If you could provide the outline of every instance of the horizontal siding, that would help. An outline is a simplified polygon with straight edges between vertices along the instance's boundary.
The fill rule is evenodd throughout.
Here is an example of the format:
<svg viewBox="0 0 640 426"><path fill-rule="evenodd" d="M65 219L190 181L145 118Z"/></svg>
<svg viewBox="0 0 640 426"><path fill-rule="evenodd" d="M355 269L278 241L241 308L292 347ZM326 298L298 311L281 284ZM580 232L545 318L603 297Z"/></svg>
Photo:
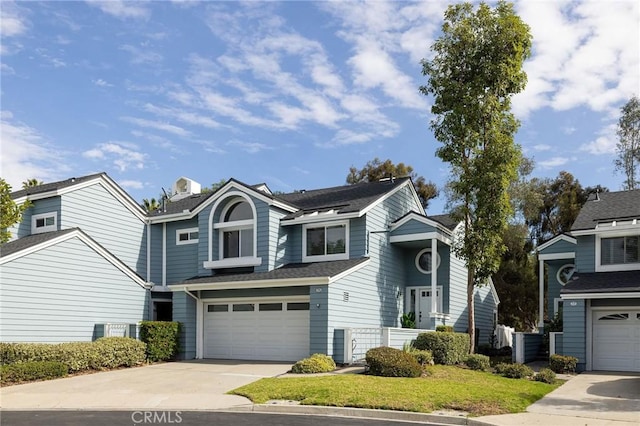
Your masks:
<svg viewBox="0 0 640 426"><path fill-rule="evenodd" d="M150 281L154 283L157 286L162 285L162 253L163 245L162 241L163 237L163 231L162 233L163 224L151 225L150 237L151 243L151 272Z"/></svg>
<svg viewBox="0 0 640 426"><path fill-rule="evenodd" d="M466 332L468 328L467 290L467 269L462 259L452 255L450 261L450 274L449 293L448 297L450 318L447 322L448 325L453 325L456 332Z"/></svg>
<svg viewBox="0 0 640 426"><path fill-rule="evenodd" d="M168 284L176 283L195 276L198 274L198 243L178 245L176 243L176 231L184 229L197 228L199 223L195 218L191 220L167 223L166 228L167 235L166 248L166 267L167 275L166 280Z"/></svg>
<svg viewBox="0 0 640 426"><path fill-rule="evenodd" d="M582 370L586 361L586 305L585 300L571 300L571 303L565 303L563 307L563 355L572 356L578 358L578 363L582 365Z"/></svg>
<svg viewBox="0 0 640 426"><path fill-rule="evenodd" d="M477 334L476 339L478 345L489 344L495 328L494 319L494 311L497 312L498 307L492 291L490 285L484 285L476 288L474 296L474 306L475 310L474 314L475 324L475 328L479 330L479 337Z"/></svg>
<svg viewBox="0 0 640 426"><path fill-rule="evenodd" d="M584 273L595 272L595 235L588 235L586 236L578 236L577 240L576 257L575 262L578 272Z"/></svg>
<svg viewBox="0 0 640 426"><path fill-rule="evenodd" d="M95 324L111 322L136 323L148 317L148 292L76 237L9 262L1 267L0 290L0 341L42 342L91 341Z"/></svg>
<svg viewBox="0 0 640 426"><path fill-rule="evenodd" d="M351 219L349 222L349 254L350 258L355 258L362 257L368 254L367 251L367 240L366 217L361 217L359 218Z"/></svg>
<svg viewBox="0 0 640 426"><path fill-rule="evenodd" d="M310 353L320 353L330 355L333 353L333 333L329 336L329 289L327 285L320 285L316 286L311 286L309 290L310 300Z"/></svg>
<svg viewBox="0 0 640 426"><path fill-rule="evenodd" d="M437 232L440 233L436 228L414 219L411 219L399 227L395 229L391 234L392 236L407 235L423 233Z"/></svg>
<svg viewBox="0 0 640 426"><path fill-rule="evenodd" d="M180 350L179 359L194 359L196 355L196 300L185 292L175 292L173 295L173 320L181 324L180 336L179 338Z"/></svg>
<svg viewBox="0 0 640 426"><path fill-rule="evenodd" d="M98 183L66 194L62 198L61 229L76 227L80 228L140 275L146 278L146 251L145 224L139 219L124 205L104 188L102 184Z"/></svg>
<svg viewBox="0 0 640 426"><path fill-rule="evenodd" d="M576 248L576 244L574 244L564 240L560 240L545 249L539 251L540 254L550 254L567 253L571 253L575 252Z"/></svg>
<svg viewBox="0 0 640 426"><path fill-rule="evenodd" d="M573 264L574 260L572 259L568 259L562 260L545 261L546 266L547 278L547 314L549 318L553 318L554 302L554 298L560 298L560 295L563 285L558 281L557 276L558 272L564 265Z"/></svg>
<svg viewBox="0 0 640 426"><path fill-rule="evenodd" d="M279 287L259 288L237 289L215 290L206 290L201 292L200 296L202 299L217 298L229 298L244 297L249 298L272 297L303 296L309 296L309 286L297 286L295 287Z"/></svg>

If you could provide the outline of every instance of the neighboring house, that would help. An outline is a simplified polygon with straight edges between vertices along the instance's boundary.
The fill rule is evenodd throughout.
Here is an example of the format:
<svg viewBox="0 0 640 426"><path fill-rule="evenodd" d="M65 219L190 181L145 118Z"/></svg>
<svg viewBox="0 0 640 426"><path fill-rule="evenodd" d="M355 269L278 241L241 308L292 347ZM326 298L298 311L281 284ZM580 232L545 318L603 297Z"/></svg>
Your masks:
<svg viewBox="0 0 640 426"><path fill-rule="evenodd" d="M640 371L640 190L601 193L592 195L582 208L569 234L559 235L538 248L540 263L540 294L539 319L544 317L544 273L546 265L548 285L547 296L547 310L550 318L562 309L563 331L561 338L554 340L557 353L577 357L579 370Z"/></svg>
<svg viewBox="0 0 640 426"><path fill-rule="evenodd" d="M447 324L462 332L467 330L466 287L466 270L462 261L454 256L451 247L458 226L447 216L425 216L411 180L407 178L274 195L265 184L250 186L232 179L213 193L200 193L200 185L186 178L180 178L174 186L171 199L156 211L142 217L123 191L107 191L106 199L118 201L120 212L114 218L129 217L132 230L114 239L93 223L70 225L81 229L116 256L127 256L129 267L154 285L151 293L153 318L177 320L183 324L181 344L184 358L220 358L276 360L296 360L316 352L334 354L334 329L399 327L402 313L415 312L418 328L432 330L439 324ZM476 321L481 343L487 343L494 327L499 302L492 283L475 290ZM59 194L50 196L64 207L69 193L82 199L81 189L93 188L85 180L97 179L102 187L115 185L105 174L79 179L86 186L75 188L64 183L50 184ZM37 228L47 203L56 203L38 192L34 198L34 210L17 228L19 238L29 234L25 224L35 219ZM97 218L106 228L114 229L108 209L115 208L110 201L103 204ZM64 216L71 212L61 208L56 224L59 230L66 229ZM88 202L73 214L83 218L83 209L96 208L96 202ZM138 250L124 250L121 246L135 246Z"/></svg>

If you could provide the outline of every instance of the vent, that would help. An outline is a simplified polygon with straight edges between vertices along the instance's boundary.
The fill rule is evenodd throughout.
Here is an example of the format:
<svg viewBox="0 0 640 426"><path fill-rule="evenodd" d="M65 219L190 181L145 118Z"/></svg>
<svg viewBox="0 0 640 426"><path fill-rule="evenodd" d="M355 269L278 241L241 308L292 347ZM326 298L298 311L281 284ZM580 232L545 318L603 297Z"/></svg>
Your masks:
<svg viewBox="0 0 640 426"><path fill-rule="evenodd" d="M349 300L349 292L344 292L343 295L343 302L348 302Z"/></svg>

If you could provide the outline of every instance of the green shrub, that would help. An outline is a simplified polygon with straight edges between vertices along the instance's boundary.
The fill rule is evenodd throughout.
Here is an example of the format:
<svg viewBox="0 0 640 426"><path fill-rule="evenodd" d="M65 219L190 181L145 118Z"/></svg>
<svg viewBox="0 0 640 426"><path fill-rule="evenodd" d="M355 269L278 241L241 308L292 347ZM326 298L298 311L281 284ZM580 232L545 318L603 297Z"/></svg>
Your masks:
<svg viewBox="0 0 640 426"><path fill-rule="evenodd" d="M570 356L566 356L554 354L550 356L549 361L549 366L552 371L556 373L573 373L575 372L578 360L577 358Z"/></svg>
<svg viewBox="0 0 640 426"><path fill-rule="evenodd" d="M437 325L436 327L436 331L439 332L443 332L454 333L454 327L449 325Z"/></svg>
<svg viewBox="0 0 640 426"><path fill-rule="evenodd" d="M518 379L531 377L534 373L532 369L524 364L516 363L511 364L507 363L502 363L495 366L496 373L505 377L510 378L514 378Z"/></svg>
<svg viewBox="0 0 640 426"><path fill-rule="evenodd" d="M418 364L422 366L423 368L428 365L433 365L434 361L432 352L427 350L421 350L413 348L405 352L409 353L413 357L414 357Z"/></svg>
<svg viewBox="0 0 640 426"><path fill-rule="evenodd" d="M1 343L2 364L29 362L54 361L60 362L68 366L70 372L75 372L89 369L95 361L97 354L96 348L92 342L72 342L68 343L55 344L37 343Z"/></svg>
<svg viewBox="0 0 640 426"><path fill-rule="evenodd" d="M68 373L68 367L63 363L55 361L33 361L29 362L23 362L7 364L0 367L0 384L18 383L28 381L43 380L47 380L61 377L65 377Z"/></svg>
<svg viewBox="0 0 640 426"><path fill-rule="evenodd" d="M430 332L419 334L414 345L418 349L431 351L436 364L451 365L463 362L469 352L469 335L465 333L455 333L443 332L437 333Z"/></svg>
<svg viewBox="0 0 640 426"><path fill-rule="evenodd" d="M306 374L330 372L336 369L336 364L332 358L324 354L316 353L307 358L300 360L293 365L292 370L293 373L302 374Z"/></svg>
<svg viewBox="0 0 640 426"><path fill-rule="evenodd" d="M120 367L129 367L142 364L146 358L146 344L133 338L123 337L104 337L93 342L97 352L97 356L91 368L98 369L110 369Z"/></svg>
<svg viewBox="0 0 640 426"><path fill-rule="evenodd" d="M416 327L416 321L415 312L410 312L402 315L401 320L401 324L402 328L408 328L415 329Z"/></svg>
<svg viewBox="0 0 640 426"><path fill-rule="evenodd" d="M169 360L174 358L179 351L179 343L180 323L176 322L148 321L142 321L140 327L140 338L146 345L146 352L148 360L152 362Z"/></svg>
<svg viewBox="0 0 640 426"><path fill-rule="evenodd" d="M369 373L376 376L395 377L419 377L422 373L422 367L414 357L408 353L401 350L388 347L379 347L368 350L366 354L366 361L369 368Z"/></svg>
<svg viewBox="0 0 640 426"><path fill-rule="evenodd" d="M554 383L556 379L556 374L551 369L547 368L543 368L535 375L534 380L550 384Z"/></svg>
<svg viewBox="0 0 640 426"><path fill-rule="evenodd" d="M488 356L480 354L472 354L468 355L464 362L467 366L473 370L483 371L487 371L490 367L490 359Z"/></svg>

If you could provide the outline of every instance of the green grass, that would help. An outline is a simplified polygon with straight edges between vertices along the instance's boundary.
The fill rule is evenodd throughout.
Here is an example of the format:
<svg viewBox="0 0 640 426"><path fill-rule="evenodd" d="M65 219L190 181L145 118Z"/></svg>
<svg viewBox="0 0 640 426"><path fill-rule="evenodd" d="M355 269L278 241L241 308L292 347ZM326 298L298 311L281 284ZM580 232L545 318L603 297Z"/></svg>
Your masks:
<svg viewBox="0 0 640 426"><path fill-rule="evenodd" d="M389 378L349 374L299 378L295 377L271 378L261 380L229 392L246 397L257 403L264 403L269 400L293 400L305 405L314 405L384 409L418 412L430 412L441 409L459 410L467 412L474 416L523 412L528 406L559 386L561 382L553 385L522 379L508 379L490 373L473 371L451 366L434 366L429 368L429 376L421 378Z"/></svg>

